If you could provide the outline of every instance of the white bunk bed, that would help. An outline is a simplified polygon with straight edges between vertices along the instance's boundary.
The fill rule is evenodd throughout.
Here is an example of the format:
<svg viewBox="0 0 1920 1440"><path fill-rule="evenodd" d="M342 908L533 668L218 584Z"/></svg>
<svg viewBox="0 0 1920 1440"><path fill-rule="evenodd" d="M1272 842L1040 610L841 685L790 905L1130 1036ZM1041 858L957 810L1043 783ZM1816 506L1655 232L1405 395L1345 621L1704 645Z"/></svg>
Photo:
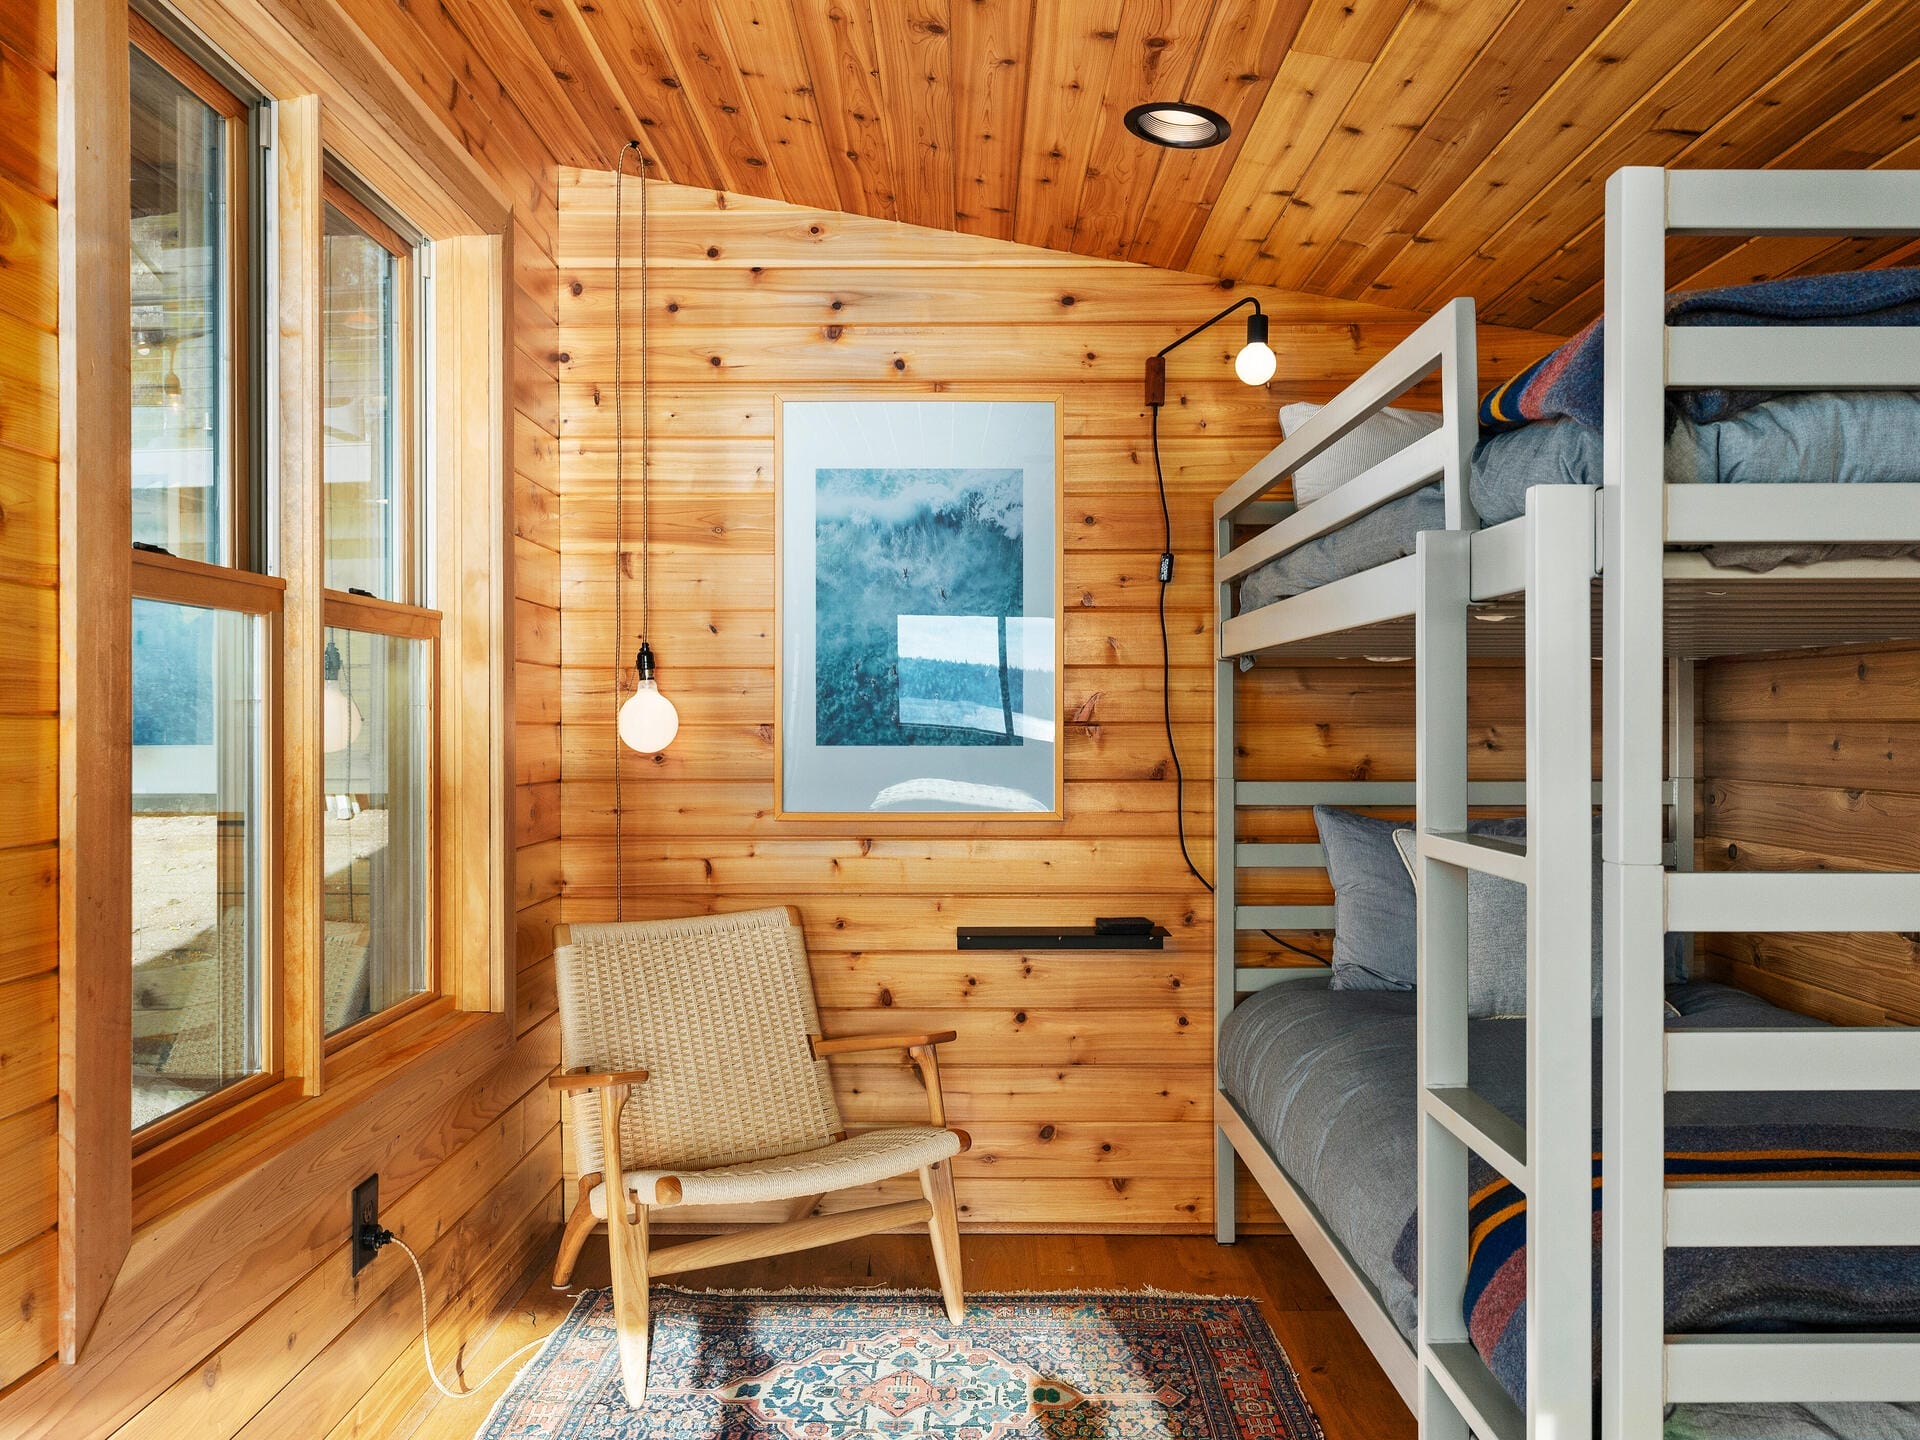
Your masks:
<svg viewBox="0 0 1920 1440"><path fill-rule="evenodd" d="M1667 1246L1920 1245L1920 1184L1893 1182L1666 1184L1666 1094L1679 1091L1920 1090L1920 1030L1666 1030L1663 956L1667 931L1920 929L1920 876L1693 874L1692 661L1705 656L1920 635L1920 560L1839 560L1761 575L1719 569L1670 545L1753 541L1920 542L1920 485L1667 485L1663 462L1666 389L1920 389L1920 351L1910 328L1669 328L1664 307L1667 235L1920 233L1920 174L1623 170L1608 186L1604 486L1543 485L1528 491L1524 517L1482 530L1469 500L1477 382L1472 302L1453 301L1216 500L1216 1035L1242 996L1276 983L1324 984L1325 970L1240 968L1236 940L1245 932L1330 928L1330 908L1239 904L1235 870L1318 864L1317 846L1240 844L1242 809L1315 804L1415 807L1418 854L1418 1326L1409 1345L1375 1286L1223 1086L1216 1095L1218 1238L1232 1241L1234 1156L1244 1160L1431 1437L1652 1437L1668 1402L1920 1400L1920 1334L1667 1336L1662 1307ZM1388 655L1415 659L1417 777L1413 783L1246 783L1236 778L1234 677L1243 659ZM1478 869L1528 886L1525 1125L1519 1126L1467 1084L1467 875ZM1470 1343L1463 1315L1470 1152L1526 1196L1526 1406L1523 1414ZM1447 528L1421 534L1415 554L1236 615L1237 584L1261 565L1438 480ZM1441 428L1302 509L1264 499L1278 481L1437 371L1444 405ZM1527 767L1523 786L1468 784L1466 706L1468 651L1526 655ZM1601 1374L1594 1376L1591 1102L1600 1065L1605 1165ZM1603 815L1605 1056L1592 1053L1590 1013L1593 804ZM1521 846L1468 833L1468 806L1525 803L1529 836ZM1603 663L1602 787L1592 781L1591 656Z"/></svg>

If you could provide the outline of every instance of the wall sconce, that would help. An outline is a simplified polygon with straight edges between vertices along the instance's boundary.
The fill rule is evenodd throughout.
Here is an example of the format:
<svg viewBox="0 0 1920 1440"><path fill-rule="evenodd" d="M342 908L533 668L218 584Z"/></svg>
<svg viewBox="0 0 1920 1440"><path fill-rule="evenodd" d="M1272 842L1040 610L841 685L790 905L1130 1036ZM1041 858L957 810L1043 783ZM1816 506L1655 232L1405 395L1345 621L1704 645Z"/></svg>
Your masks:
<svg viewBox="0 0 1920 1440"><path fill-rule="evenodd" d="M1164 347L1145 362L1145 397L1147 405L1157 408L1165 403L1166 356L1241 308L1251 306L1251 313L1247 316L1246 342L1235 357L1234 368L1239 379L1250 386L1266 385L1277 369L1277 358L1269 344L1269 320L1256 297L1246 296Z"/></svg>

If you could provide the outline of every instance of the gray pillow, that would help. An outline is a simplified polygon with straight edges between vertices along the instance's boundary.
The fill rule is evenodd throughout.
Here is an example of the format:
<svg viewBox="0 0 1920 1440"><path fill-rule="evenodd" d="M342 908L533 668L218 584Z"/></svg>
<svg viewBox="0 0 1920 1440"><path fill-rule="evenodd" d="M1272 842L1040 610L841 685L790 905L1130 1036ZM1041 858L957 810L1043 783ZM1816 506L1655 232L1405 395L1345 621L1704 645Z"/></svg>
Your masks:
<svg viewBox="0 0 1920 1440"><path fill-rule="evenodd" d="M1315 458L1294 470L1295 501L1301 506L1322 497L1442 426L1442 415L1390 407L1370 415ZM1317 414L1322 407L1308 402L1284 405L1278 413L1284 436L1290 437Z"/></svg>
<svg viewBox="0 0 1920 1440"><path fill-rule="evenodd" d="M1468 875L1468 1014L1471 1019L1523 1017L1526 1012L1526 948L1527 892L1523 885L1473 870ZM1471 833L1523 842L1527 833L1524 816L1470 823ZM1411 884L1417 880L1415 832L1410 828L1396 828L1393 838ZM1599 969L1601 938L1601 911L1594 905L1592 1006L1594 1015L1600 1014ZM1599 839L1595 831L1593 883L1597 888L1601 881Z"/></svg>
<svg viewBox="0 0 1920 1440"><path fill-rule="evenodd" d="M1476 871L1469 874L1469 1018L1524 1016L1526 1000L1526 887ZM1603 907L1600 816L1594 818L1592 888L1593 893L1591 1014L1597 1018L1602 1012ZM1499 820L1469 823L1473 833L1509 839L1526 839L1526 817L1510 817ZM1670 933L1665 940L1665 976L1670 984L1686 980L1683 937ZM1414 831L1403 826L1394 831L1394 840L1411 881L1418 873L1413 863Z"/></svg>
<svg viewBox="0 0 1920 1440"><path fill-rule="evenodd" d="M1410 867L1395 844L1397 833L1405 829L1402 822L1376 819L1334 807L1316 806L1314 812L1335 897L1332 989L1413 990L1417 982L1417 896ZM1476 834L1524 836L1524 817L1470 821L1469 830ZM1512 886L1520 891L1522 963L1524 976L1524 888ZM1504 923L1496 916L1489 924Z"/></svg>
<svg viewBox="0 0 1920 1440"><path fill-rule="evenodd" d="M1333 807L1315 806L1314 815L1334 893L1335 931L1330 988L1353 990L1412 990L1416 979L1415 891L1393 841L1397 822L1371 818Z"/></svg>

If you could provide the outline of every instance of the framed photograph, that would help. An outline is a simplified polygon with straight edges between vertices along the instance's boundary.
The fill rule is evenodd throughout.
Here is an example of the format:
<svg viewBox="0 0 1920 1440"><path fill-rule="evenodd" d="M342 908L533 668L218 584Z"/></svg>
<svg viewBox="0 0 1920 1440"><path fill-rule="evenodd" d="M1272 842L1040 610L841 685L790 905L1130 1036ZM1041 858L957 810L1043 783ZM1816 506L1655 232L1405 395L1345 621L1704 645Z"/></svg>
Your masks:
<svg viewBox="0 0 1920 1440"><path fill-rule="evenodd" d="M1062 456L1059 399L967 394L942 399L776 400L777 663L776 811L779 816L952 818L983 815L1050 820L1062 815L1060 737Z"/></svg>

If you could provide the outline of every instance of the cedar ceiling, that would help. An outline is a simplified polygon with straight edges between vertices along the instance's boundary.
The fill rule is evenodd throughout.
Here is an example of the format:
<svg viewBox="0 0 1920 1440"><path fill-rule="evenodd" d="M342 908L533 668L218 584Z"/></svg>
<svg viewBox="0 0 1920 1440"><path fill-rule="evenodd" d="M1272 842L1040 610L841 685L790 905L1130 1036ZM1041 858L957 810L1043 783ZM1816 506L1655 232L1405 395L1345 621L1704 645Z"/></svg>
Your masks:
<svg viewBox="0 0 1920 1440"><path fill-rule="evenodd" d="M439 0L500 85L566 164L606 168L626 138L639 134L664 179L1232 279L1429 310L1456 294L1473 294L1485 319L1567 333L1599 312L1603 179L1621 164L1818 167L1920 165L1920 0L1007 0ZM1842 247L1777 240L1680 244L1670 276L1679 285L1914 257L1893 241ZM1121 129L1124 110L1141 101L1184 96L1228 115L1234 135L1214 150L1180 152L1146 147Z"/></svg>

